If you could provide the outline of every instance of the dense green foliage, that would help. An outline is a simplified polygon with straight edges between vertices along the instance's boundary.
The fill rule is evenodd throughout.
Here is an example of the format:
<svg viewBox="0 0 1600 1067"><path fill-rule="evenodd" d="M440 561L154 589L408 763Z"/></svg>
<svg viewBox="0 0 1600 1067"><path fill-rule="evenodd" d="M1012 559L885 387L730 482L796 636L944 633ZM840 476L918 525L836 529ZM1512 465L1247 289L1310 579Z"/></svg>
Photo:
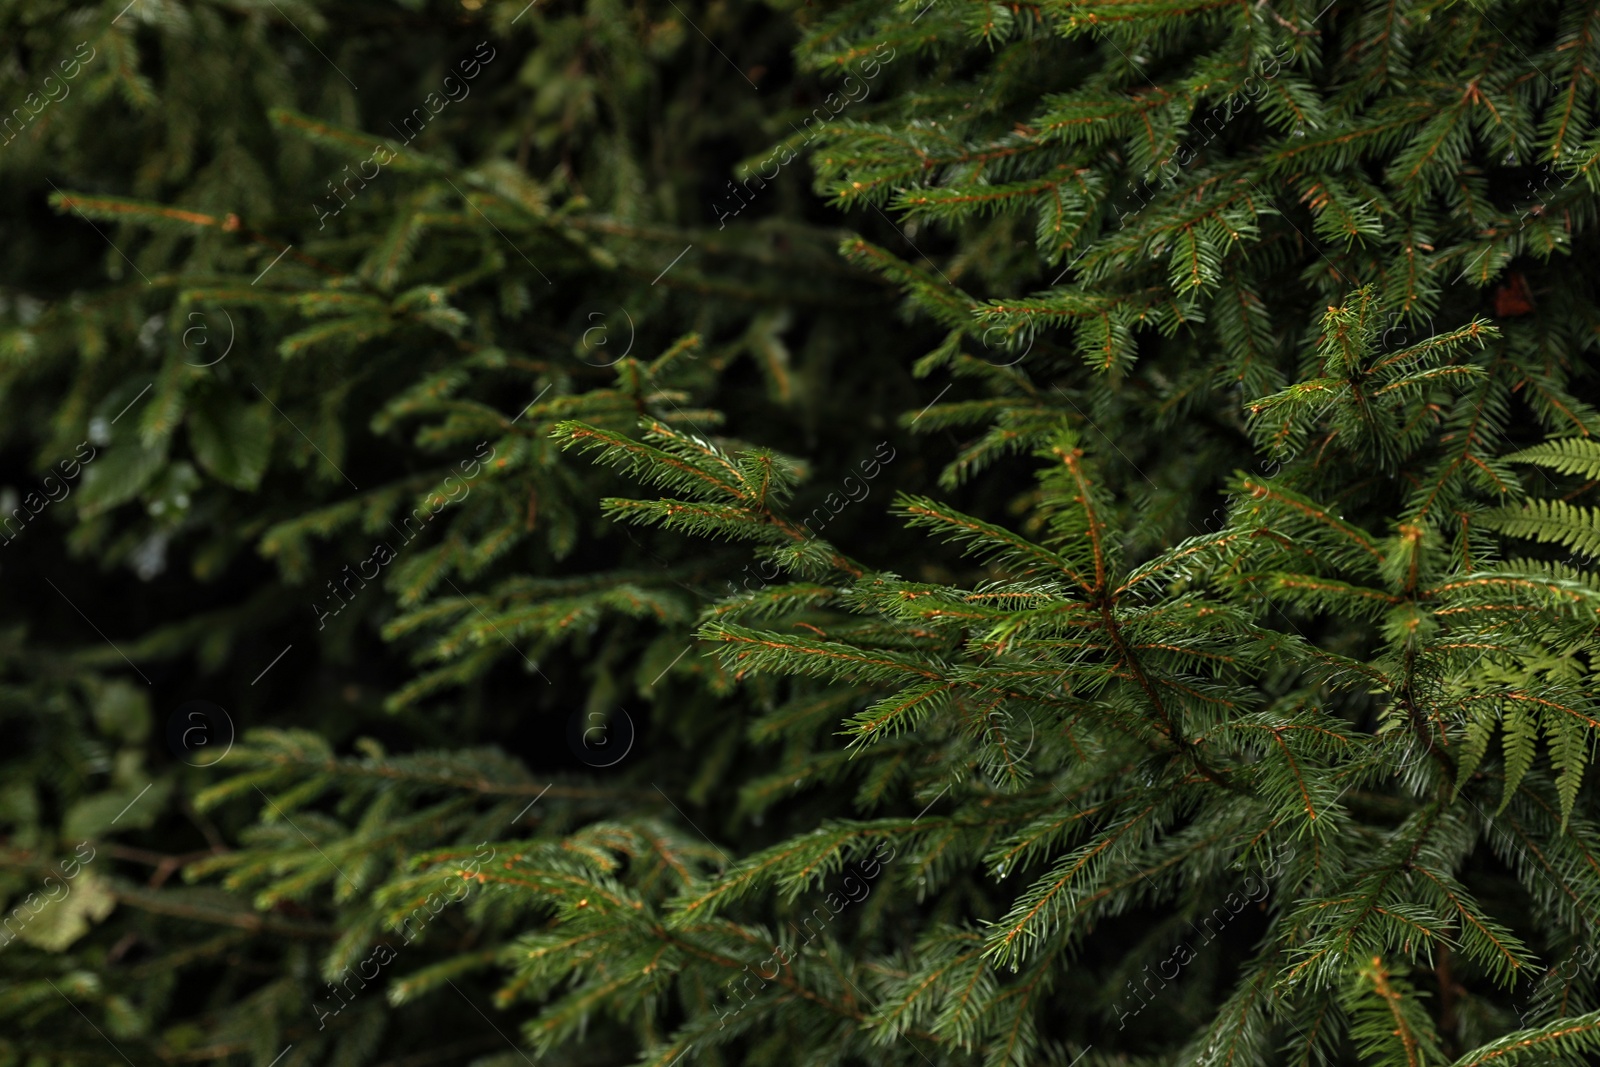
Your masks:
<svg viewBox="0 0 1600 1067"><path fill-rule="evenodd" d="M1600 312L1587 264L1600 188L1600 4L1089 0L650 4L408 0L250 5L0 3L8 112L0 113L0 229L12 250L0 286L0 581L5 581L0 769L0 1063L510 1064L1585 1064L1600 1056L1600 791L1594 775L1600 393L1590 367Z"/></svg>

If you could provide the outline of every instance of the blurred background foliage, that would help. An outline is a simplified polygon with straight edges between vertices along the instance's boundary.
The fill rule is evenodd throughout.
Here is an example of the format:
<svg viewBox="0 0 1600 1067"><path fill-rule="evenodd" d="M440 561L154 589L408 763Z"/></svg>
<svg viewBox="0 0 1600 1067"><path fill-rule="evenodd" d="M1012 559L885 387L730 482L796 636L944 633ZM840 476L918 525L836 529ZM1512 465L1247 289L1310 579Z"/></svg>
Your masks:
<svg viewBox="0 0 1600 1067"><path fill-rule="evenodd" d="M624 712L638 732L627 762L551 791L522 824L557 836L623 804L669 816L683 804L713 833L728 831L737 788L720 773L744 752L710 659L683 653L699 608L739 578L748 554L611 529L594 502L623 484L547 441L554 420L574 416L630 429L642 411L678 427L791 449L825 472L868 458L912 393L905 330L883 313L888 286L837 258L838 218L811 196L803 163L735 201L733 165L779 141L830 89L827 76L795 67L796 26L784 7L736 0L687 13L669 3L237 2L92 4L23 0L0 4L0 83L15 114L0 159L0 507L29 517L5 527L1 597L0 896L14 909L85 840L95 856L0 959L0 1062L122 1062L105 1037L139 1062L228 1058L296 1062L424 1064L493 1054L521 1061L482 1019L494 982L466 972L421 1010L394 1011L373 991L324 1028L309 1003L330 960L371 930L380 906L347 890L379 884L419 848L499 838L551 775L583 770L568 733ZM213 876L250 836L262 793L228 804L202 792L249 757L243 740L215 767L224 732L183 741L193 699L223 707L235 731L300 728L295 759L443 749L460 753L435 783L361 811L384 845L343 868L333 900L317 896L317 877L243 897ZM515 908L443 916L396 971L515 930ZM317 814L297 812L270 832L323 836ZM873 518L858 507L829 536L865 535ZM901 462L887 480L913 483L925 470ZM395 550L374 579L374 546ZM230 871L236 889L263 872Z"/></svg>

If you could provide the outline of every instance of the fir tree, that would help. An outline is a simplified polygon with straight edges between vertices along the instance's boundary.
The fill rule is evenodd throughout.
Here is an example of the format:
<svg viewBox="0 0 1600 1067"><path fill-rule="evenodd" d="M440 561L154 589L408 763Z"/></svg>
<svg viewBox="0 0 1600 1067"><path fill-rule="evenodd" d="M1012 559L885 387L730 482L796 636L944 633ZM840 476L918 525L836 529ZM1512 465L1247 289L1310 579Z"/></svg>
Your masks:
<svg viewBox="0 0 1600 1067"><path fill-rule="evenodd" d="M1587 1064L1600 1055L1595 962L1600 850L1592 756L1600 525L1592 283L1581 270L1596 205L1595 13L1584 6L853 2L790 11L376 7L330 55L270 61L247 99L217 99L155 56L289 35L265 17L144 11L95 23L108 56L92 107L172 108L132 186L59 101L75 169L50 202L104 229L106 281L9 296L5 404L51 411L51 431L16 431L43 467L94 439L77 503L20 531L41 579L62 573L47 521L85 564L144 571L163 596L131 613L68 579L54 594L133 639L95 646L52 610L6 639L8 719L49 707L6 772L7 892L18 898L81 838L101 847L65 899L28 912L0 994L8 1057L316 1062L1075 1064ZM158 702L208 680L249 728L214 766L151 756ZM424 26L440 39L406 44L409 83L445 94L388 137L353 83L396 84L366 52ZM243 351L198 372L176 329L197 308L230 308L249 325ZM261 694L246 679L284 642L313 652ZM308 212L261 175L267 165L332 197ZM234 117L203 165L191 145L208 109ZM62 51L66 34L43 34L16 62ZM157 580L157 561L181 550L188 574Z"/></svg>

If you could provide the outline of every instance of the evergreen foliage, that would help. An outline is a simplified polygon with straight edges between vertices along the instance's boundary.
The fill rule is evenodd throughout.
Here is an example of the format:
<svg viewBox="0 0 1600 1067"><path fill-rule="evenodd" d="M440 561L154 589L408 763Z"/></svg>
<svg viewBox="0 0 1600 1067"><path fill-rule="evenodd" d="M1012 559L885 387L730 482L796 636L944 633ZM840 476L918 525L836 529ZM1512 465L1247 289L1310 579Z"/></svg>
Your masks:
<svg viewBox="0 0 1600 1067"><path fill-rule="evenodd" d="M0 389L7 458L3 722L19 743L0 756L1 1064L237 1061L258 1067L561 1064L1578 1065L1600 1058L1600 787L1596 783L1600 418L1591 366L1600 314L1587 263L1600 195L1600 10L1574 2L1246 4L1208 0L657 5L467 2L87 7L0 3L8 69L50 99L0 151L14 261L0 288ZM219 757L184 732L196 697L224 705L238 733Z"/></svg>

